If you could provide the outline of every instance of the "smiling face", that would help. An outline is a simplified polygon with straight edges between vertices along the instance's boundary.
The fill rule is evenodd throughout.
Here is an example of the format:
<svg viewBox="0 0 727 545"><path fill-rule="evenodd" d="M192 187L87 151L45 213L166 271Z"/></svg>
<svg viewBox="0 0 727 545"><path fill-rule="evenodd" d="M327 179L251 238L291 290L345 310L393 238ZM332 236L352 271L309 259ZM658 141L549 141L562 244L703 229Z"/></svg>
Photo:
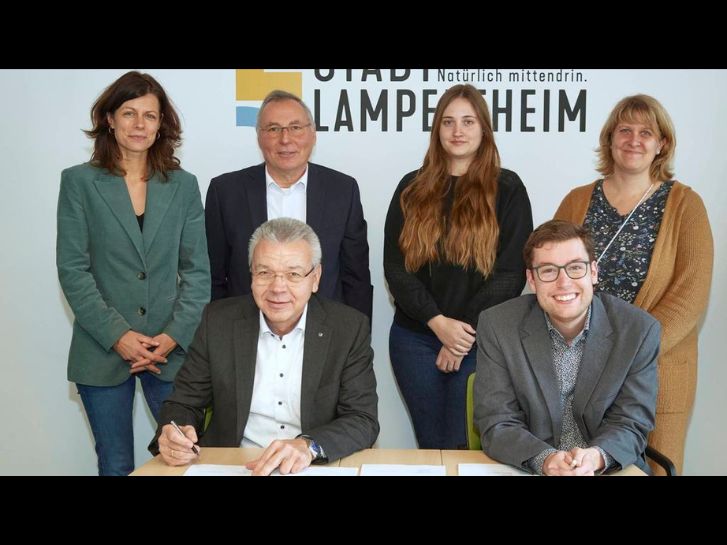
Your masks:
<svg viewBox="0 0 727 545"><path fill-rule="evenodd" d="M258 143L264 157L268 171L276 182L282 187L289 187L299 179L304 173L314 145L316 141L316 132L304 108L296 100L279 100L268 103L260 114L258 136ZM283 130L277 134L264 130L274 126L283 127L289 127L294 125L305 126L304 130L299 134L295 135L289 130Z"/></svg>
<svg viewBox="0 0 727 545"><path fill-rule="evenodd" d="M124 160L137 156L142 159L146 157L147 152L156 141L161 122L160 104L156 95L150 93L143 96L125 102L112 114L107 114L107 119L119 148L121 155Z"/></svg>
<svg viewBox="0 0 727 545"><path fill-rule="evenodd" d="M292 331L302 315L304 309L312 294L317 291L321 274L320 264L311 272L313 257L310 245L304 240L298 240L294 242L280 243L264 239L255 246L251 265L252 279L252 293L257 306L261 309L270 328L276 335L284 335ZM286 273L293 272L303 276L302 280L293 283L286 280ZM268 271L275 275L271 280L262 280L254 273Z"/></svg>
<svg viewBox="0 0 727 545"><path fill-rule="evenodd" d="M656 129L642 123L621 121L617 124L612 134L611 141L611 151L614 162L614 170L618 173L636 174L648 171L652 163L663 146L664 142Z"/></svg>
<svg viewBox="0 0 727 545"><path fill-rule="evenodd" d="M535 293L540 306L548 315L553 324L567 340L579 332L583 327L588 309L593 297L593 286L598 280L596 261L590 261L590 271L581 279L571 279L563 269L559 269L556 281L544 282L540 280L536 272L530 269L526 271L529 286ZM549 242L533 250L532 267L537 267L548 264L562 266L575 261L589 261L588 253L581 239L575 238L562 242Z"/></svg>
<svg viewBox="0 0 727 545"><path fill-rule="evenodd" d="M440 142L451 161L469 164L475 156L483 139L483 127L472 104L467 99L460 97L453 100L444 110L439 133Z"/></svg>

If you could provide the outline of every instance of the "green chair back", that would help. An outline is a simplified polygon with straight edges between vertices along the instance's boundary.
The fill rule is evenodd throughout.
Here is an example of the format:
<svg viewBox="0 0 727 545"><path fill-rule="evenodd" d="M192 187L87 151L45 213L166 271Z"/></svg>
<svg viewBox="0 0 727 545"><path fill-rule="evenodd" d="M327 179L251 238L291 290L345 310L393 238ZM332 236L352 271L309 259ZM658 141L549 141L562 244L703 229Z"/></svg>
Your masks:
<svg viewBox="0 0 727 545"><path fill-rule="evenodd" d="M467 441L467 445L470 450L482 450L480 435L479 431L475 425L474 420L474 384L476 373L473 373L468 376L466 391L466 419Z"/></svg>
<svg viewBox="0 0 727 545"><path fill-rule="evenodd" d="M212 418L213 410L212 406L210 406L205 409L205 417L204 428L202 428L206 431L209 425Z"/></svg>

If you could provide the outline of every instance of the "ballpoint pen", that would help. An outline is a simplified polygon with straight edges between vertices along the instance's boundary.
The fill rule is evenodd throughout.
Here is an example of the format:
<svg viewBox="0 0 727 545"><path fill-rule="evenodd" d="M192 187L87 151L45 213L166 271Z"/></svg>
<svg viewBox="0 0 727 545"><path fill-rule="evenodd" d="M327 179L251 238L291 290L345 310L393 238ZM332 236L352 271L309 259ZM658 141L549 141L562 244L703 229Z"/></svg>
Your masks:
<svg viewBox="0 0 727 545"><path fill-rule="evenodd" d="M176 423L173 420L169 422L183 438L187 439L186 435L183 432ZM193 452L198 456L199 456L200 452L200 448L195 444L193 444L192 447Z"/></svg>

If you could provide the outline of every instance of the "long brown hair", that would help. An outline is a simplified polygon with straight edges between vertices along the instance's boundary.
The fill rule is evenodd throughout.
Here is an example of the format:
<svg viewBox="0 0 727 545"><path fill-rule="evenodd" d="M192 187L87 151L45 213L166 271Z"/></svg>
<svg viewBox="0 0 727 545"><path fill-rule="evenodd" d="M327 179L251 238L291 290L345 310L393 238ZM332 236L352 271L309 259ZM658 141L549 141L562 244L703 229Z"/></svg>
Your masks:
<svg viewBox="0 0 727 545"><path fill-rule="evenodd" d="M95 166L105 168L114 174L123 176L127 173L121 167L121 152L114 136L111 132L107 117L115 112L124 102L150 94L155 95L159 101L161 117L157 140L148 151L148 178L153 173L159 173L165 180L169 171L180 169L180 160L174 156L174 150L181 145L181 127L178 115L162 87L152 76L135 71L129 71L107 87L91 108L92 129L85 132L87 136L94 139L94 151L90 162Z"/></svg>
<svg viewBox="0 0 727 545"><path fill-rule="evenodd" d="M412 182L401 194L400 203L404 218L404 223L398 244L404 256L406 271L415 272L426 263L439 260L440 247L445 260L463 267L473 266L486 277L491 273L495 262L499 236L499 227L496 216L496 200L500 170L500 160L494 137L489 110L480 92L471 85L455 85L447 90L440 99L435 112L429 147L422 166ZM448 167L449 158L440 141L440 129L445 109L455 98L463 98L469 101L476 113L483 131L482 141L467 171L457 182L449 223L443 214L444 199L448 191L450 180Z"/></svg>

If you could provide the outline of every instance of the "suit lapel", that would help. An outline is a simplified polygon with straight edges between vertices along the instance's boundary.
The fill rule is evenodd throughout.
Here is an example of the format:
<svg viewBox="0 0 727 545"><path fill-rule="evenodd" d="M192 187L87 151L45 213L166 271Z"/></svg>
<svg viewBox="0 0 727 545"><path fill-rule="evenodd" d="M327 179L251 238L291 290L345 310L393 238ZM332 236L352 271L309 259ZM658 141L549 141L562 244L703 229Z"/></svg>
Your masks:
<svg viewBox="0 0 727 545"><path fill-rule="evenodd" d="M240 306L240 313L242 317L233 323L234 347L234 359L236 382L237 416L237 443L241 442L243 437L245 427L250 411L254 383L257 347L259 332L259 312L253 301L251 296L244 298Z"/></svg>
<svg viewBox="0 0 727 545"><path fill-rule="evenodd" d="M247 194L248 210L253 230L258 226L267 221L266 182L265 168L264 163L258 167L260 168L255 170L248 183L244 183L244 190Z"/></svg>
<svg viewBox="0 0 727 545"><path fill-rule="evenodd" d="M525 352L535 375L540 385L541 392L544 397L553 427L553 432L556 445L560 442L562 419L558 381L555 372L552 354L552 343L542 310L539 305L534 304L530 312L523 322L521 330L522 342Z"/></svg>
<svg viewBox="0 0 727 545"><path fill-rule="evenodd" d="M101 174L94 182L98 192L101 197L108 205L113 215L121 225L127 234L143 263L145 263L144 254L144 244L141 231L137 220L134 214L132 203L125 183L123 178L107 174Z"/></svg>
<svg viewBox="0 0 727 545"><path fill-rule="evenodd" d="M170 174L170 179L166 182L162 182L158 176L154 175L147 183L147 191L144 221L143 239L145 250L149 250L167 211L179 187L179 183L172 181L173 174Z"/></svg>
<svg viewBox="0 0 727 545"><path fill-rule="evenodd" d="M320 178L320 174L317 168L313 164L309 163L308 168L308 176L306 192L306 222L314 231L320 235L323 231L323 219L326 198L324 186Z"/></svg>
<svg viewBox="0 0 727 545"><path fill-rule="evenodd" d="M315 395L319 386L323 370L326 364L332 335L332 331L325 323L326 314L315 295L309 300L305 333L301 391L301 426L303 430L309 429L313 410Z"/></svg>
<svg viewBox="0 0 727 545"><path fill-rule="evenodd" d="M610 337L612 333L611 325L602 303L598 297L594 296L592 305L591 318L574 392L573 407L574 414L577 418L583 415L584 409L601 377L612 349L613 343Z"/></svg>

